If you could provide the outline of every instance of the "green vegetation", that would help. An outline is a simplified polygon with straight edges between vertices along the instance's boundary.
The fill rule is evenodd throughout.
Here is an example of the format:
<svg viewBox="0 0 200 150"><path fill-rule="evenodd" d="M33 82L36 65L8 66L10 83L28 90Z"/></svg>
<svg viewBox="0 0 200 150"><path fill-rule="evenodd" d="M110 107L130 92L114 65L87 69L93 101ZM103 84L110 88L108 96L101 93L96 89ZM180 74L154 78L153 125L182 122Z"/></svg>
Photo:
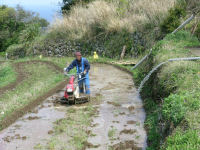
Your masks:
<svg viewBox="0 0 200 150"><path fill-rule="evenodd" d="M161 31L166 34L171 33L177 28L178 28L181 23L181 19L185 17L186 15L186 9L187 5L185 1L181 1L174 6L176 7L174 7L169 10L169 14L168 15L161 25Z"/></svg>
<svg viewBox="0 0 200 150"><path fill-rule="evenodd" d="M24 107L24 106L29 104L29 103L45 93L46 93L51 89L53 88L60 82L64 80L62 73L57 73L59 72L50 68L45 64L41 63L38 63L41 65L35 64L26 64L25 62L24 67L24 71L27 75L25 79L13 90L12 91L8 91L2 95L0 95L0 101L1 103L0 108L1 112L4 112L3 115L0 115L0 125L2 124L3 119L7 117L12 113ZM11 73L8 77L7 75L7 80L2 83L6 84L8 82L14 81ZM2 127L0 126L0 131ZM1 74L3 73L2 71Z"/></svg>
<svg viewBox="0 0 200 150"><path fill-rule="evenodd" d="M199 117L195 118L192 116L199 113L200 103L199 101L200 97L199 91L200 89L200 81L199 71L200 66L199 61L195 62L175 62L168 64L163 67L158 72L154 73L143 89L142 94L144 100L145 108L147 113L146 126L148 133L148 137L149 149L155 150L160 148L169 150L176 149L199 149L200 147L199 129L200 123ZM200 44L198 40L189 33L184 31L185 32L180 32L175 35L168 35L165 39L161 41L154 47L152 56L139 68L133 72L136 83L140 83L140 81L144 78L140 75L145 73L143 71L149 72L152 67L170 58L176 58L193 56L189 49L184 48L190 46L196 46Z"/></svg>
<svg viewBox="0 0 200 150"><path fill-rule="evenodd" d="M14 69L13 68L10 63L3 63L2 65L1 63L0 70L0 88L5 86L8 85L8 84L13 82L16 81L16 73Z"/></svg>
<svg viewBox="0 0 200 150"><path fill-rule="evenodd" d="M114 140L116 137L115 138L117 130L116 128L111 128L108 132L108 136L110 140Z"/></svg>
<svg viewBox="0 0 200 150"><path fill-rule="evenodd" d="M87 147L87 140L91 133L87 129L89 125L90 127L92 120L92 115L93 117L96 113L96 109L90 104L88 105L84 107L75 107L75 106L68 109L66 113L66 117L63 119L59 120L54 123L54 126L53 135L46 145L39 144L35 146L35 149L40 149L40 150L44 149L48 149L55 150L60 149L67 150L72 149L81 150Z"/></svg>
<svg viewBox="0 0 200 150"><path fill-rule="evenodd" d="M115 0L107 0L105 1L97 0L89 3L85 6L81 5L77 5L73 6L67 15L65 15L63 19L57 19L52 25L49 30L47 34L39 38L35 39L28 52L28 55L33 55L42 54L48 56L72 56L73 50L80 51L85 55L91 55L95 51L102 56L105 56L111 58L119 58L120 55L124 46L126 47L126 51L125 56L130 58L138 56L144 52L146 48L151 46L154 42L156 38L160 37L160 32L156 30L160 25L163 21L167 14L169 9L173 7L176 0L171 0L170 2L161 0L148 0L148 2L145 0L136 1L122 0L113 1Z"/></svg>
<svg viewBox="0 0 200 150"><path fill-rule="evenodd" d="M133 76L137 87L140 83L153 67L171 58L176 58L194 56L188 47L200 45L200 25L198 17L185 27L185 31L181 31L176 34L165 35L172 32L176 28L187 18L192 14L198 15L200 6L199 0L172 0L168 1L160 0L142 0L138 1L124 0L96 0L89 3L85 0L82 4L79 0L70 1L64 0L63 12L68 10L64 17L55 21L46 34L40 34L40 28L47 25L45 21L33 16L19 7L16 10L5 6L0 7L0 27L0 56L5 56L5 49L10 58L21 58L27 56L37 56L41 54L45 56L72 56L74 51L80 51L85 55L91 55L95 51L103 57L98 60L94 60L89 56L90 62L105 62L110 63L111 61L119 58L123 48L126 47L125 58L137 59L143 56L150 47L153 46L153 52L150 56L140 67L133 71ZM194 62L170 62L154 73L145 85L142 91L142 96L147 116L145 124L148 134L148 150L155 150L159 149L168 150L195 150L200 149L200 132L199 128L200 124L200 93L200 61ZM49 69L44 64L38 65L34 64L28 65L24 65L26 74L32 74L19 85L18 85L14 91L10 91L0 96L0 102L4 102L4 106L0 105L0 109L6 114L0 116L0 122L7 116L49 90L58 83L63 80L62 76ZM95 109L90 105L85 108L80 108L78 112L75 108L68 110L67 117L56 122L54 126L54 135L46 145L39 144L34 148L39 149L69 149L74 146L78 149L82 149L87 141L88 133L84 128L90 125L91 121L91 116L95 115ZM0 80L2 87L16 80L15 74L10 64L6 66L0 66ZM73 58L57 57L47 57L42 59L53 62L62 68L66 67L66 61L69 64ZM28 60L38 60L39 58L27 58L18 60L18 62L24 62ZM108 132L108 136L112 138L116 131L113 129ZM27 26L22 20L25 18L30 19ZM126 67L118 65L130 71L130 67ZM21 19L14 17L18 13ZM67 139L70 135L75 135ZM63 136L62 141L59 136ZM160 41L162 37L166 38ZM39 19L37 23L34 22Z"/></svg>
<svg viewBox="0 0 200 150"><path fill-rule="evenodd" d="M92 1L95 1L93 0L63 0L61 10L63 14L65 14L69 12L74 5L80 4L84 5L82 4L86 4Z"/></svg>
<svg viewBox="0 0 200 150"><path fill-rule="evenodd" d="M25 42L27 47L28 42L31 42L35 37L39 35L39 32L40 28L48 26L48 22L46 20L39 17L38 16L38 15L32 12L26 11L20 6L18 5L15 9L10 7L0 5L0 52L5 52L9 46L12 46L11 50L12 49L14 49L14 46L11 45L16 44L25 44ZM8 53L12 53L10 49ZM19 46L16 46L17 50ZM16 55L15 53L12 55ZM24 45L23 45L24 47L26 46Z"/></svg>

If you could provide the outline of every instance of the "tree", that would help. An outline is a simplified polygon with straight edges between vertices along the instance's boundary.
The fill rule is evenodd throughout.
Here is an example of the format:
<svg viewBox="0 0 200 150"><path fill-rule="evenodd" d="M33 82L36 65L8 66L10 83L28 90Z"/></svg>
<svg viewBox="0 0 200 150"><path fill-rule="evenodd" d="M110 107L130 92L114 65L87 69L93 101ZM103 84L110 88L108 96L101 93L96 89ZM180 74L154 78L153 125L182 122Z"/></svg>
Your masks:
<svg viewBox="0 0 200 150"><path fill-rule="evenodd" d="M29 34L27 38L26 36L26 39L30 40L37 35L38 35L38 31L40 27L47 27L49 23L44 19L39 17L39 15L33 12L27 11L26 11L20 6L19 5L15 8L8 7L4 5L2 6L0 6L0 52L2 52L6 50L10 45L14 44L18 44L22 41L21 40L20 38L22 34L26 33L26 35ZM37 23L37 27L36 25Z"/></svg>
<svg viewBox="0 0 200 150"><path fill-rule="evenodd" d="M68 13L71 9L71 7L79 3L81 3L83 5L88 3L94 0L63 0L61 8L62 13L64 14Z"/></svg>

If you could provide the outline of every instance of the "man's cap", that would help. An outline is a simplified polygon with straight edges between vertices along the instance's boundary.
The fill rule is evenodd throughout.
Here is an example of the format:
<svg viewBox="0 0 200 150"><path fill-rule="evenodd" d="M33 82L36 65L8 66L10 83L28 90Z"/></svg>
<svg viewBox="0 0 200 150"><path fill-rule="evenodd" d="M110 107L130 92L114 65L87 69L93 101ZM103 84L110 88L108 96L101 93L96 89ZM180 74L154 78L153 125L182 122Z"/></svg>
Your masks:
<svg viewBox="0 0 200 150"><path fill-rule="evenodd" d="M75 52L75 56L82 56L80 52Z"/></svg>

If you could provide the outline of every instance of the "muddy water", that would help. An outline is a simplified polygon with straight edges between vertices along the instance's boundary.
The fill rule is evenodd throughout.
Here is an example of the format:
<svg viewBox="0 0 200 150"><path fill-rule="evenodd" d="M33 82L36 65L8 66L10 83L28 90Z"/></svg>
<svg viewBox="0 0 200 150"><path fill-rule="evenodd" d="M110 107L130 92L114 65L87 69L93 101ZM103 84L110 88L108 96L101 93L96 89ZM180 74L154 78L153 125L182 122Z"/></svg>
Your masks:
<svg viewBox="0 0 200 150"><path fill-rule="evenodd" d="M93 145L99 145L92 149L105 150L109 148L109 146L113 146L114 149L119 149L119 146L122 145L122 149L128 149L133 147L144 149L146 148L146 133L144 129L145 112L143 108L141 99L137 96L137 92L134 86L131 75L117 69L112 66L106 65L93 65L91 71L91 91L93 96L101 94L102 96L102 102L99 106L99 112L98 117L94 118L93 123L93 127L89 127L89 128L95 136L90 137L87 141ZM46 143L51 136L51 131L53 127L53 123L57 120L65 117L65 113L69 106L54 105L53 102L57 97L61 97L64 91L59 91L44 101L44 103L36 108L30 113L17 120L15 123L6 129L0 132L0 150L32 150L36 144L41 143L41 144Z"/></svg>
<svg viewBox="0 0 200 150"><path fill-rule="evenodd" d="M92 81L91 86L93 93L99 93L103 95L102 102L99 109L99 116L96 118L94 118L93 125L96 126L90 129L96 136L94 136L89 138L88 142L98 146L99 147L94 149L104 150L109 148L109 146L125 143L128 141L134 143L138 148L145 149L146 147L146 133L144 129L145 112L144 111L141 99L138 96L132 80L132 76L111 66L107 65L98 65L93 68L92 72L91 81ZM132 147L125 147L124 145L124 149Z"/></svg>
<svg viewBox="0 0 200 150"><path fill-rule="evenodd" d="M197 48L193 47L195 48L189 48L191 51L191 53L197 56L200 56L200 47L195 47Z"/></svg>
<svg viewBox="0 0 200 150"><path fill-rule="evenodd" d="M47 141L49 139L51 135L49 134L51 131L53 127L53 122L64 117L65 113L61 111L67 107L63 106L54 106L53 101L62 94L64 93L61 91L50 97L46 100L45 100L43 104L40 105L36 108L30 113L17 120L17 121L6 129L0 132L0 150L30 150L34 149L34 146L39 143L46 143L46 139Z"/></svg>

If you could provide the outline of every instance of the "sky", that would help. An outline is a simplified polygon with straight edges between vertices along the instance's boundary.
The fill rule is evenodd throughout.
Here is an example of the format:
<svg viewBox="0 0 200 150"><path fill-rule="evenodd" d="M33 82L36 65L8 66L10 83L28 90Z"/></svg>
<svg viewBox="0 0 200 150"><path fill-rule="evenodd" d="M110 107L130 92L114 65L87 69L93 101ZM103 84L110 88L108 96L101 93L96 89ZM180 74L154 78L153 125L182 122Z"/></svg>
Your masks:
<svg viewBox="0 0 200 150"><path fill-rule="evenodd" d="M12 7L14 7L18 4L24 8L26 10L32 11L38 13L39 13L40 17L44 18L50 22L52 21L54 17L58 15L58 13L60 10L59 2L62 2L62 0L0 0L0 5L4 4L5 5Z"/></svg>

